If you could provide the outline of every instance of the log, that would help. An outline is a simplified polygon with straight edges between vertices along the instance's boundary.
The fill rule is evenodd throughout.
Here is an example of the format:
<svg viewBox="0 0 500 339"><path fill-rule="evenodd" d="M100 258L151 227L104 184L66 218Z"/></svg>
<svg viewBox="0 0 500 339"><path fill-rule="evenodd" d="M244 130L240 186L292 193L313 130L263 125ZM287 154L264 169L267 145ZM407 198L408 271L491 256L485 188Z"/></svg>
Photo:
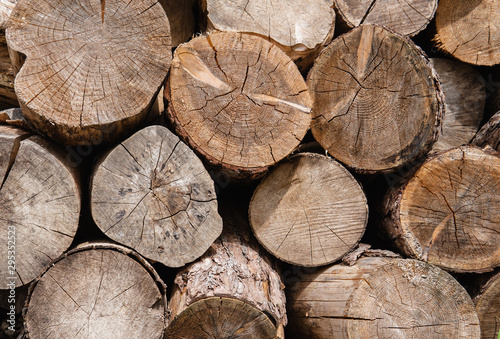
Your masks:
<svg viewBox="0 0 500 339"><path fill-rule="evenodd" d="M500 152L500 110L494 115L492 116L490 120L486 123L474 137L471 144L481 147L486 147L488 146L499 152Z"/></svg>
<svg viewBox="0 0 500 339"><path fill-rule="evenodd" d="M286 324L285 295L280 277L267 254L251 236L247 220L243 213L232 203L228 201L224 204L225 208L222 212L224 223L224 231L221 236L204 256L177 274L169 304L170 320L166 335L167 339L188 338L260 338L264 339L275 338L283 338L283 328Z"/></svg>
<svg viewBox="0 0 500 339"><path fill-rule="evenodd" d="M9 54L9 50L7 44L4 31L0 29L0 109L6 109L16 107L20 106L19 105L16 94L14 88L14 81L15 77L14 72ZM0 14L1 12L1 8L0 6Z"/></svg>
<svg viewBox="0 0 500 339"><path fill-rule="evenodd" d="M323 0L309 0L306 7L302 0L280 0L270 2L266 0L240 0L228 2L221 0L202 0L202 9L204 9L207 20L208 30L239 32L255 34L271 41L282 49L293 59L306 68L311 65L315 57L333 38L335 25L335 12L328 3Z"/></svg>
<svg viewBox="0 0 500 339"><path fill-rule="evenodd" d="M479 322L472 301L466 291L451 275L432 265L410 259L370 258L362 258L354 266L334 265L310 274L304 274L302 279L287 289L287 297L289 316L289 324L287 332L289 338L326 338L424 338L480 338Z"/></svg>
<svg viewBox="0 0 500 339"><path fill-rule="evenodd" d="M194 33L197 27L196 19L196 15L198 11L198 0L185 0L181 1L175 0L158 0L164 9L169 20L171 32L172 47L176 47L181 44L189 40Z"/></svg>
<svg viewBox="0 0 500 339"><path fill-rule="evenodd" d="M500 273L498 273L490 278L481 288L478 294L473 298L480 323L481 329L481 339L497 339L500 332Z"/></svg>
<svg viewBox="0 0 500 339"><path fill-rule="evenodd" d="M31 286L24 313L25 338L163 338L166 325L166 313L167 305L165 291L166 287L150 264L133 251L122 246L104 243L83 244L56 260Z"/></svg>
<svg viewBox="0 0 500 339"><path fill-rule="evenodd" d="M445 97L445 114L442 123L442 131L437 142L433 146L432 151L438 152L461 146L470 142L479 129L482 121L486 100L486 95L485 84L479 72L471 66L458 61L439 58L432 58L431 61L433 66L438 74Z"/></svg>
<svg viewBox="0 0 500 339"><path fill-rule="evenodd" d="M177 134L188 144L211 166L223 171L232 178L247 179L255 179L265 174L269 167L290 154L303 138L309 128L312 103L306 84L294 63L277 47L260 37L246 34L222 32L215 32L208 35L198 37L178 47L175 52L172 67L165 91L166 98L169 103L167 114Z"/></svg>
<svg viewBox="0 0 500 339"><path fill-rule="evenodd" d="M500 181L500 155L494 151L489 152L473 146L463 146L439 154L429 159L408 179L391 189L384 200L383 211L384 218L383 224L390 238L398 248L404 254L439 266L453 272L479 272L489 271L500 265L500 196L497 191Z"/></svg>
<svg viewBox="0 0 500 339"><path fill-rule="evenodd" d="M96 164L91 180L91 213L98 227L111 239L135 250L145 257L170 267L180 267L200 257L222 232L222 220L218 214L214 183L200 161L190 149L165 127L154 125L141 130L114 148Z"/></svg>
<svg viewBox="0 0 500 339"><path fill-rule="evenodd" d="M355 1L357 0L334 0L334 5L344 24L350 28L357 27L363 24L375 24L384 26L404 36L414 36L426 28L434 17L438 4L438 0L411 0L403 2L396 0L383 1L371 0Z"/></svg>
<svg viewBox="0 0 500 339"><path fill-rule="evenodd" d="M368 208L365 194L356 180L341 164L326 156L310 153L300 153L281 163L263 179L255 191L249 206L249 219L254 234L263 247L280 260L299 266L320 266L337 261L357 245L364 233L368 219Z"/></svg>
<svg viewBox="0 0 500 339"><path fill-rule="evenodd" d="M12 13L6 32L7 42L12 49L25 55L27 59L16 77L15 90L26 119L42 134L69 145L83 145L115 142L135 128L145 119L156 94L165 78L171 62L171 43L168 19L160 4L155 0L144 0L132 1L117 0L99 1L48 0L42 4L35 0L26 0L17 4Z"/></svg>
<svg viewBox="0 0 500 339"><path fill-rule="evenodd" d="M38 137L13 127L0 125L0 237L1 241L0 254L4 259L0 265L0 289L9 289L13 284L17 287L28 284L39 275L48 264L68 249L74 238L78 225L80 213L80 197L79 180L75 169L70 167L63 154L53 145Z"/></svg>
<svg viewBox="0 0 500 339"><path fill-rule="evenodd" d="M438 47L459 60L476 65L491 66L500 63L500 26L497 25L500 20L500 2L493 0L474 0L468 1L440 0L438 8L436 12L436 32L435 41Z"/></svg>
<svg viewBox="0 0 500 339"><path fill-rule="evenodd" d="M440 123L443 113L443 96L437 76L425 54L408 39L381 27L373 25L363 25L335 39L320 55L308 76L308 85L314 101L311 130L314 137L329 154L352 169L367 173L390 171L409 163L428 152L438 136Z"/></svg>

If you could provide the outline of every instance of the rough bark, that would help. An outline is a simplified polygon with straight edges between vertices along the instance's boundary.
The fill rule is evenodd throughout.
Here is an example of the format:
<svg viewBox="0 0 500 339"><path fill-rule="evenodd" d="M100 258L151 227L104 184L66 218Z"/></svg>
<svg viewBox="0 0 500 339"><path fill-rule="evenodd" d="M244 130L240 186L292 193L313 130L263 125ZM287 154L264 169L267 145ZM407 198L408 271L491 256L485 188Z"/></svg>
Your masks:
<svg viewBox="0 0 500 339"><path fill-rule="evenodd" d="M500 265L500 196L497 191L500 184L500 155L494 151L489 152L473 146L462 146L437 155L423 164L410 179L395 187L387 194L384 204L384 225L391 239L401 251L405 254L455 272L478 272L489 271Z"/></svg>
<svg viewBox="0 0 500 339"><path fill-rule="evenodd" d="M452 276L432 265L410 259L362 258L354 266L334 265L311 274L304 275L302 279L287 290L287 298L290 322L287 328L288 338L391 338L480 338L479 322L472 301L467 293Z"/></svg>
<svg viewBox="0 0 500 339"><path fill-rule="evenodd" d="M387 1L367 0L335 0L334 4L340 16L346 25L351 28L364 24L375 24L384 26L395 31L404 36L413 36L424 30L433 18L435 14L438 4L438 0L411 0L405 1L391 0Z"/></svg>
<svg viewBox="0 0 500 339"><path fill-rule="evenodd" d="M100 229L113 240L132 248L147 258L164 264L170 267L179 267L200 257L220 234L222 230L222 220L218 214L214 183L200 161L190 149L165 127L154 125L141 130L111 150L96 166L91 183L91 207L93 218Z"/></svg>
<svg viewBox="0 0 500 339"><path fill-rule="evenodd" d="M469 143L479 129L483 116L486 99L486 94L484 81L478 71L469 65L456 61L438 58L434 58L430 61L438 74L445 97L445 114L442 123L442 131L437 142L433 146L432 150L437 152L446 150Z"/></svg>
<svg viewBox="0 0 500 339"><path fill-rule="evenodd" d="M480 147L486 147L488 146L500 152L500 110L486 123L474 137L472 143Z"/></svg>
<svg viewBox="0 0 500 339"><path fill-rule="evenodd" d="M443 104L444 98L435 72L425 54L408 39L379 26L363 25L337 38L320 54L308 77L309 89L314 98L312 133L316 140L335 158L353 169L364 172L376 172L392 170L412 161L426 153L438 137L440 123L443 113Z"/></svg>
<svg viewBox="0 0 500 339"><path fill-rule="evenodd" d="M80 210L80 196L79 183L74 169L70 167L64 157L54 145L50 144L38 137L13 127L0 125L0 237L1 241L0 254L4 259L1 264L0 277L0 289L7 289L9 283L14 282L16 287L27 284L37 277L48 264L68 249L72 242L78 226ZM13 263L8 263L8 257L13 257Z"/></svg>
<svg viewBox="0 0 500 339"><path fill-rule="evenodd" d="M474 301L476 305L476 309L480 323L481 329L481 339L497 339L500 331L500 273L497 273L483 285L478 295L475 296Z"/></svg>
<svg viewBox="0 0 500 339"><path fill-rule="evenodd" d="M33 338L163 338L166 324L166 313L167 305L165 293L165 286L152 266L133 251L122 246L104 243L83 244L58 259L34 282L30 289L27 304L23 312L25 321L25 337Z"/></svg>
<svg viewBox="0 0 500 339"><path fill-rule="evenodd" d="M254 179L264 174L268 168L291 153L300 142L309 128L312 102L306 84L294 63L278 48L262 38L253 35L223 32L215 32L208 35L198 37L176 49L168 83L165 90L166 98L169 102L168 115L178 135L211 165L220 168L233 178L243 178Z"/></svg>
<svg viewBox="0 0 500 339"><path fill-rule="evenodd" d="M176 47L180 44L189 40L194 33L196 28L196 21L195 17L199 0L159 0L165 11L169 20L171 32L172 43L172 47Z"/></svg>
<svg viewBox="0 0 500 339"><path fill-rule="evenodd" d="M197 261L178 273L170 301L171 322L167 330L167 338L175 339L180 338L269 338L283 337L281 333L287 322L286 317L284 287L279 276L267 255L252 238L246 218L228 202L223 215L224 223L224 232L205 255Z"/></svg>
<svg viewBox="0 0 500 339"><path fill-rule="evenodd" d="M500 15L500 3L496 0L472 0L468 1L440 0L436 15L436 27L437 33L435 40L439 48L449 53L454 57L462 61L477 65L491 66L500 63Z"/></svg>
<svg viewBox="0 0 500 339"><path fill-rule="evenodd" d="M107 0L69 1L49 0L41 3L35 0L19 2L12 13L6 34L9 47L26 55L27 59L16 77L15 90L26 119L40 132L52 138L70 145L99 143L113 141L128 133L145 119L154 98L166 76L171 60L171 43L168 19L160 4L154 0L127 1L123 0Z"/></svg>
<svg viewBox="0 0 500 339"><path fill-rule="evenodd" d="M301 266L321 266L338 260L357 245L365 231L368 218L368 208L366 198L359 184L345 168L334 160L326 156L310 153L300 153L283 162L261 181L254 193L249 210L250 223L257 240L273 255L286 262Z"/></svg>

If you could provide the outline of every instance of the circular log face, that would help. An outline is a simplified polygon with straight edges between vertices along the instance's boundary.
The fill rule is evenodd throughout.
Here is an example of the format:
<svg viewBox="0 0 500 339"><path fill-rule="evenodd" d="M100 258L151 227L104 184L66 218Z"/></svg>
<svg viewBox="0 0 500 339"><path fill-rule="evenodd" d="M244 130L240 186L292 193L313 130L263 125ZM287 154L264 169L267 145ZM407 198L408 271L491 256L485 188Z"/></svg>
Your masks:
<svg viewBox="0 0 500 339"><path fill-rule="evenodd" d="M500 331L500 274L496 274L484 287L482 292L476 300L476 308L481 326L481 338L486 339L497 339Z"/></svg>
<svg viewBox="0 0 500 339"><path fill-rule="evenodd" d="M179 267L194 260L203 254L222 231L222 221L217 212L217 203L213 181L195 154L172 133L162 126L150 126L138 132L112 150L97 167L92 180L91 205L93 218L101 230L112 239L134 249L142 255L171 267Z"/></svg>
<svg viewBox="0 0 500 339"><path fill-rule="evenodd" d="M250 205L249 216L254 233L261 244L270 252L281 260L300 266L319 266L336 261L356 245L364 233L368 217L368 207L364 193L359 184L344 167L333 159L317 154L306 153L293 157L288 161L282 163L265 178L256 189Z"/></svg>
<svg viewBox="0 0 500 339"><path fill-rule="evenodd" d="M424 54L411 41L378 26L363 25L336 39L320 54L308 77L310 91L314 98L312 132L317 141L335 158L352 168L364 171L380 171L397 168L426 152L437 137L439 123L442 113L443 100L438 81Z"/></svg>
<svg viewBox="0 0 500 339"><path fill-rule="evenodd" d="M19 2L12 14L7 33L7 39L10 47L25 54L27 59L16 78L15 89L25 116L38 130L52 137L70 144L88 144L111 140L127 128L137 124L147 113L149 105L165 78L171 62L171 44L168 20L160 4L153 0L89 0L83 1L61 0L49 0L40 2L35 0L25 0Z"/></svg>
<svg viewBox="0 0 500 339"><path fill-rule="evenodd" d="M312 102L303 79L294 63L277 47L257 36L234 33L224 33L220 32L199 37L178 47L174 56L170 79L170 117L173 121L177 131L195 150L213 164L221 164L234 170L261 171L288 155L300 142L309 128Z"/></svg>
<svg viewBox="0 0 500 339"><path fill-rule="evenodd" d="M466 1L444 0L440 0L436 16L436 25L437 33L436 40L439 46L459 60L473 64L490 66L500 63L500 2L496 0L470 0Z"/></svg>
<svg viewBox="0 0 500 339"><path fill-rule="evenodd" d="M114 250L101 249L78 252L67 256L48 269L36 283L29 301L25 319L26 328L31 338L148 338L159 339L163 337L165 325L165 313L163 296L151 275L141 264L129 256Z"/></svg>
<svg viewBox="0 0 500 339"><path fill-rule="evenodd" d="M419 258L453 271L476 271L487 270L500 265L500 156L491 154L474 147L461 147L447 152L434 158L426 163L417 171L404 190L400 204L399 213L403 236L407 241L411 251Z"/></svg>

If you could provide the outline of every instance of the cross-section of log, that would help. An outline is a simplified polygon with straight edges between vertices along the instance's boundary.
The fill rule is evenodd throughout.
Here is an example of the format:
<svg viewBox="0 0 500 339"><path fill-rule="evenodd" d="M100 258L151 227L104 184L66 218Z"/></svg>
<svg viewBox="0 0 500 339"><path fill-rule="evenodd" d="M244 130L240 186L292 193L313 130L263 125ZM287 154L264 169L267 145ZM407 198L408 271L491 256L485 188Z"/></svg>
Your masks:
<svg viewBox="0 0 500 339"><path fill-rule="evenodd" d="M143 121L155 96L165 78L171 62L171 43L168 19L161 5L155 0L76 0L49 0L41 3L35 0L21 0L12 12L6 34L9 47L26 55L27 59L16 77L15 90L26 118L36 129L52 138L72 145L81 144L94 144L115 140Z"/></svg>
<svg viewBox="0 0 500 339"><path fill-rule="evenodd" d="M488 152L472 146L462 146L433 157L423 164L407 182L393 188L387 195L384 204L385 226L391 239L401 251L405 254L455 272L477 272L488 271L500 265L500 155L494 151Z"/></svg>
<svg viewBox="0 0 500 339"><path fill-rule="evenodd" d="M122 246L103 243L81 245L55 261L33 284L24 311L26 338L146 338L159 339L163 338L166 324L165 314L167 307L165 292L165 286L152 266L135 252Z"/></svg>
<svg viewBox="0 0 500 339"><path fill-rule="evenodd" d="M479 294L474 299L476 306L476 310L479 318L481 329L481 339L497 339L500 331L500 273L497 273L484 284L481 289Z"/></svg>
<svg viewBox="0 0 500 339"><path fill-rule="evenodd" d="M251 236L248 224L237 209L229 209L230 204L225 204L228 209L223 211L224 231L221 236L204 256L179 273L176 278L170 303L171 318L166 337L170 339L185 338L258 338L266 339L282 337L282 330L286 323L285 296L281 280L267 254Z"/></svg>
<svg viewBox="0 0 500 339"><path fill-rule="evenodd" d="M333 41L319 56L308 77L309 89L314 98L312 132L316 140L335 158L355 170L367 172L390 170L401 166L426 153L438 136L440 122L443 112L443 95L435 73L424 53L409 40L378 26L370 25L362 25Z"/></svg>
<svg viewBox="0 0 500 339"><path fill-rule="evenodd" d="M334 4L344 23L349 27L356 27L363 24L377 24L386 27L406 36L413 36L426 28L429 23L433 18L438 6L438 0L410 0L406 1L392 0L385 1L369 0L334 0Z"/></svg>
<svg viewBox="0 0 500 339"><path fill-rule="evenodd" d="M210 164L220 167L233 177L243 177L254 178L266 172L268 167L274 164L292 152L305 135L309 127L312 102L305 83L295 64L277 47L260 37L246 34L222 32L216 32L196 38L176 49L168 84L165 91L166 97L169 102L168 115L178 134L200 155Z"/></svg>
<svg viewBox="0 0 500 339"><path fill-rule="evenodd" d="M195 31L196 27L196 22L195 17L197 9L198 0L185 0L181 1L175 0L158 0L163 7L169 20L171 32L172 47L176 47L182 43L188 41Z"/></svg>
<svg viewBox="0 0 500 339"><path fill-rule="evenodd" d="M500 152L500 111L493 115L492 117L481 129L475 136L472 143L480 147L484 147L488 146Z"/></svg>
<svg viewBox="0 0 500 339"><path fill-rule="evenodd" d="M473 0L467 1L439 0L439 5L436 14L436 27L437 33L435 40L440 48L462 61L478 65L483 65L490 66L500 63L500 2L496 0Z"/></svg>
<svg viewBox="0 0 500 339"><path fill-rule="evenodd" d="M282 163L267 176L263 180L256 189L250 204L249 213L250 223L257 239L268 251L281 260L300 266L319 266L334 262L355 247L364 233L368 218L368 208L366 198L359 184L343 166L329 157L311 153L301 153Z"/></svg>
<svg viewBox="0 0 500 339"><path fill-rule="evenodd" d="M14 88L14 78L15 78L7 44L4 31L0 31L0 109L3 109L15 107L19 107L19 103L18 103Z"/></svg>
<svg viewBox="0 0 500 339"><path fill-rule="evenodd" d="M304 274L301 280L287 288L287 295L289 322L287 329L287 337L300 339L305 338L325 339L330 338L348 339L363 338L459 338L480 338L479 321L471 299L462 286L449 274L433 265L409 259L362 258L353 266L335 265L311 274Z"/></svg>
<svg viewBox="0 0 500 339"><path fill-rule="evenodd" d="M165 127L154 125L141 130L110 151L95 168L91 184L91 207L93 218L100 229L113 240L132 248L147 258L164 264L171 267L179 267L200 257L220 234L222 230L222 220L218 214L214 183L202 163L189 148Z"/></svg>
<svg viewBox="0 0 500 339"><path fill-rule="evenodd" d="M270 40L282 49L294 60L305 57L318 51L333 38L335 23L335 13L325 0L309 0L306 6L302 0L238 0L229 2L221 0L202 0L203 9L207 12L207 20L208 28L223 31L232 31L256 34Z"/></svg>
<svg viewBox="0 0 500 339"><path fill-rule="evenodd" d="M0 265L0 289L7 289L13 283L17 286L28 284L39 275L50 262L61 255L71 245L78 226L80 210L80 192L75 171L70 166L54 145L13 127L0 125L0 254L4 259Z"/></svg>
<svg viewBox="0 0 500 339"><path fill-rule="evenodd" d="M484 81L478 71L472 67L458 61L438 58L434 58L430 60L438 74L445 97L445 114L442 123L442 131L437 142L433 146L432 151L443 151L469 143L479 129L483 116L486 100L486 94Z"/></svg>

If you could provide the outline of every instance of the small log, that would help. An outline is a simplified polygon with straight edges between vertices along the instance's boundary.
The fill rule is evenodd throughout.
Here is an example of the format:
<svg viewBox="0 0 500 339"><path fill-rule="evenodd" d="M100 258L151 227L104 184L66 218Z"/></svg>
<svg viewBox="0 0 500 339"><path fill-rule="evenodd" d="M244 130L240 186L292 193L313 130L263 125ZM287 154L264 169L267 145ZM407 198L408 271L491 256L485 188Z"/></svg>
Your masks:
<svg viewBox="0 0 500 339"><path fill-rule="evenodd" d="M233 205L226 203L227 209L223 211L224 231L221 236L204 256L177 274L169 305L170 313L170 324L167 330L166 339L186 338L260 338L264 339L283 338L283 327L287 324L286 316L284 287L267 254L251 237L247 220Z"/></svg>
<svg viewBox="0 0 500 339"><path fill-rule="evenodd" d="M13 127L0 125L0 237L1 241L0 254L4 259L0 265L0 289L10 289L10 283L14 282L16 287L27 284L37 277L50 262L61 255L71 245L77 229L80 215L80 199L79 180L75 171L56 147L40 138Z"/></svg>
<svg viewBox="0 0 500 339"><path fill-rule="evenodd" d="M202 0L202 7L206 12L208 28L223 31L239 32L255 34L271 41L283 50L294 60L304 59L308 61L302 63L305 67L309 66L317 55L333 38L335 25L335 13L325 0L309 0L305 6L302 0L280 0L270 2L266 0L240 0L228 2L221 0Z"/></svg>
<svg viewBox="0 0 500 339"><path fill-rule="evenodd" d="M335 39L319 56L308 77L309 89L314 98L313 119L311 129L314 137L332 156L354 170L362 172L377 172L393 170L410 162L428 152L438 136L440 123L443 113L444 98L436 74L424 53L408 39L381 27L372 25L363 25Z"/></svg>
<svg viewBox="0 0 500 339"><path fill-rule="evenodd" d="M25 323L25 338L152 338L159 339L163 338L166 325L166 311L167 307L165 286L152 266L135 252L122 246L104 243L83 244L55 261L31 286L26 306L23 312Z"/></svg>
<svg viewBox="0 0 500 339"><path fill-rule="evenodd" d="M306 84L294 63L278 48L262 38L253 35L223 32L215 32L208 35L198 37L178 47L175 52L169 79L165 91L165 96L169 103L167 114L178 135L211 165L221 169L234 178L254 179L261 176L273 165L291 153L304 137L310 125L310 114L312 103Z"/></svg>
<svg viewBox="0 0 500 339"><path fill-rule="evenodd" d="M454 338L461 339L480 338L479 322L472 301L466 291L451 275L432 265L409 259L375 258L361 258L354 266L334 265L310 274L304 274L301 280L287 289L287 297L289 316L289 324L287 328L287 337L300 339L305 338L325 339L330 338Z"/></svg>
<svg viewBox="0 0 500 339"><path fill-rule="evenodd" d="M434 58L430 61L438 74L445 97L445 113L442 125L442 131L437 142L433 146L432 150L437 152L446 150L469 143L480 127L486 102L486 97L485 84L479 72L471 66L457 61L438 58Z"/></svg>
<svg viewBox="0 0 500 339"><path fill-rule="evenodd" d="M320 266L337 261L356 246L364 233L368 219L368 208L366 198L359 184L345 168L334 160L326 156L310 153L300 153L283 162L263 179L255 191L250 204L249 213L250 223L257 240L274 256L286 262L301 266Z"/></svg>
<svg viewBox="0 0 500 339"><path fill-rule="evenodd" d="M436 15L436 26L437 34L435 37L435 41L438 47L459 60L476 65L491 66L500 63L500 26L497 25L500 20L500 3L496 0L472 0L468 1L440 0Z"/></svg>
<svg viewBox="0 0 500 339"><path fill-rule="evenodd" d="M481 339L497 339L500 331L500 273L498 273L490 278L481 288L479 292L475 297L474 300L481 328Z"/></svg>
<svg viewBox="0 0 500 339"><path fill-rule="evenodd" d="M438 6L438 0L410 0L406 1L390 0L386 1L368 0L334 0L334 5L343 21L349 28L356 27L363 24L375 24L384 26L404 36L414 36L426 28L433 18Z"/></svg>
<svg viewBox="0 0 500 339"><path fill-rule="evenodd" d="M154 125L141 130L111 150L96 166L91 179L91 213L98 227L111 239L132 248L145 257L171 267L179 267L200 257L220 234L222 230L222 220L218 214L214 183L200 161L190 149L165 127Z"/></svg>
<svg viewBox="0 0 500 339"><path fill-rule="evenodd" d="M176 47L181 44L189 40L196 30L196 21L195 16L197 13L198 0L158 0L166 12L170 24L172 43L172 47Z"/></svg>
<svg viewBox="0 0 500 339"><path fill-rule="evenodd" d="M488 121L474 137L472 143L477 146L481 147L485 147L489 146L499 152L500 152L500 110Z"/></svg>
<svg viewBox="0 0 500 339"><path fill-rule="evenodd" d="M425 162L410 179L391 189L384 200L384 217L383 224L393 242L404 254L439 266L447 270L458 272L480 272L489 271L500 265L500 196L497 191L500 184L500 155L494 151L488 152L472 146L464 146L439 154Z"/></svg>
<svg viewBox="0 0 500 339"><path fill-rule="evenodd" d="M114 141L127 134L145 119L154 98L165 78L171 62L171 43L168 19L161 5L155 0L137 0L133 1L113 0L74 1L70 0L48 0L41 4L36 0L26 0L17 4L12 13L6 32L7 41L10 48L25 55L27 59L16 77L15 90L26 119L40 132L58 141L71 145L96 144Z"/></svg>

